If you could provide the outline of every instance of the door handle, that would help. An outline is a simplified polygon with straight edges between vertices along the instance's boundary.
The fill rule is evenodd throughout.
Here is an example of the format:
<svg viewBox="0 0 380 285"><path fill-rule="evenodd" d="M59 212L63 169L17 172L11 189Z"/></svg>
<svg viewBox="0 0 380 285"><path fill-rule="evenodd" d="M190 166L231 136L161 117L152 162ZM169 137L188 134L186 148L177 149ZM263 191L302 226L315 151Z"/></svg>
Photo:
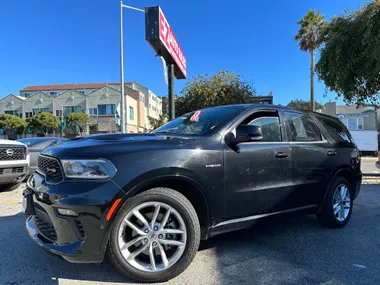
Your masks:
<svg viewBox="0 0 380 285"><path fill-rule="evenodd" d="M287 153L279 152L275 155L277 158L284 158L288 157L288 154Z"/></svg>
<svg viewBox="0 0 380 285"><path fill-rule="evenodd" d="M335 151L331 151L331 150L327 152L328 157L329 156L333 156L337 154L337 152Z"/></svg>

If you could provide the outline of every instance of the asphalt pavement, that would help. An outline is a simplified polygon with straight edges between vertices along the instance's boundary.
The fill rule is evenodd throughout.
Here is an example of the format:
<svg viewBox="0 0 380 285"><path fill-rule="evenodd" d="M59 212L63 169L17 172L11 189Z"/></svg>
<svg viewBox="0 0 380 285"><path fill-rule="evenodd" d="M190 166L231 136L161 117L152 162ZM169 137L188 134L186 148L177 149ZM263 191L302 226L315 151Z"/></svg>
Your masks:
<svg viewBox="0 0 380 285"><path fill-rule="evenodd" d="M201 243L201 247L193 263L183 274L165 284L240 284L269 284L273 285L304 284L322 284L326 285L349 284L380 285L380 181L374 179L365 182L358 198L355 202L352 218L344 229L328 229L321 226L313 215L298 217L281 217L269 219L260 225L253 228L223 235ZM38 247L28 236L24 228L25 218L21 213L21 188L13 191L0 193L0 285L39 284L50 285L55 284L73 285L92 284L128 284L133 283L122 276L107 262L100 264L72 264Z"/></svg>

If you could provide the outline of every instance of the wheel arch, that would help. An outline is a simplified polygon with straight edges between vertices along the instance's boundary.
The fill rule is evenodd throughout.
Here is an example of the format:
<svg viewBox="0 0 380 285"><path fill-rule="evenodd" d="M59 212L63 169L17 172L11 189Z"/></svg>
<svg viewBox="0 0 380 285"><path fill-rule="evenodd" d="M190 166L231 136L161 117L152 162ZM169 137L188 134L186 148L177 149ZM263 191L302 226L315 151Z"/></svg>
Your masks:
<svg viewBox="0 0 380 285"><path fill-rule="evenodd" d="M344 177L350 183L351 189L352 191L356 191L356 184L355 175L354 171L347 166L346 166L338 169L337 169L328 183L328 187L326 189L323 200L318 210L318 214L321 210L325 202L328 191L331 185L337 178L338 177ZM353 197L355 197L355 192L353 192Z"/></svg>

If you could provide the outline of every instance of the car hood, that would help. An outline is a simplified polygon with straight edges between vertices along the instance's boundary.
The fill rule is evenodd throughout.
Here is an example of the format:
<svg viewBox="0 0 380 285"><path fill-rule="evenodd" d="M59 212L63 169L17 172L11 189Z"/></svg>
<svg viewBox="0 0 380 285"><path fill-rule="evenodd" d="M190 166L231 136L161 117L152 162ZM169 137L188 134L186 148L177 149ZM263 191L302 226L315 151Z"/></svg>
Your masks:
<svg viewBox="0 0 380 285"><path fill-rule="evenodd" d="M2 139L0 139L0 147L3 146L26 146L22 143L17 141Z"/></svg>
<svg viewBox="0 0 380 285"><path fill-rule="evenodd" d="M145 151L149 151L161 149L180 148L187 144L192 142L194 138L180 136L148 134L107 134L105 135L94 135L83 137L79 137L74 139L45 149L42 154L53 156L60 158L105 158L119 155L128 152Z"/></svg>

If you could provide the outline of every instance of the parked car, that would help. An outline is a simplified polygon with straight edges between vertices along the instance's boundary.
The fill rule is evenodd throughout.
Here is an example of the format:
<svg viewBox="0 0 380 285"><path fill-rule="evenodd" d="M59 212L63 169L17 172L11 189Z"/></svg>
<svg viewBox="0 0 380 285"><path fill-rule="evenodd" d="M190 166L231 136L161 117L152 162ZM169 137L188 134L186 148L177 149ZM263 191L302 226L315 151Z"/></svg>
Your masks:
<svg viewBox="0 0 380 285"><path fill-rule="evenodd" d="M29 161L28 148L22 143L10 140L0 139L0 191L8 190L12 190L18 187L28 173Z"/></svg>
<svg viewBox="0 0 380 285"><path fill-rule="evenodd" d="M61 143L67 141L67 139L59 137L36 137L32 138L27 138L16 140L28 146L30 156L30 160L29 171L28 176L32 174L36 171L38 162L38 158L40 154L46 147Z"/></svg>
<svg viewBox="0 0 380 285"><path fill-rule="evenodd" d="M268 105L235 105L209 108L184 115L168 123L149 134L114 134L90 136L45 149L42 153L31 188L24 191L24 211L27 216L26 227L31 238L42 247L72 262L101 262L106 252L118 270L132 279L151 282L166 281L178 275L187 268L195 256L201 239L207 239L218 234L251 226L257 221L266 217L289 212L306 213L315 213L323 225L334 228L346 226L352 213L354 199L358 196L361 184L360 155L346 128L339 120L322 114L296 111L292 109Z"/></svg>

